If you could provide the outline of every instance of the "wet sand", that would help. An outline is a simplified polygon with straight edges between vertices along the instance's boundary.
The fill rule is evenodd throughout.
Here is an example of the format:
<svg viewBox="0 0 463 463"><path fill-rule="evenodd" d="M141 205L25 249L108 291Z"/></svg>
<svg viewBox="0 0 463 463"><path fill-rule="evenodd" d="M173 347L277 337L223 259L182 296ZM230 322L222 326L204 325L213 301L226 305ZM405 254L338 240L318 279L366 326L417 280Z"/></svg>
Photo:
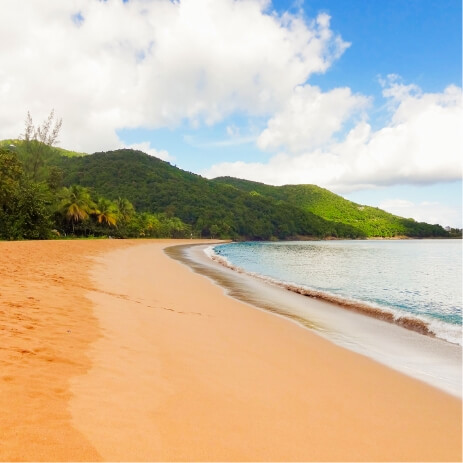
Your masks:
<svg viewBox="0 0 463 463"><path fill-rule="evenodd" d="M0 327L1 331L0 368L0 460L228 461L461 461L461 400L387 368L367 358L334 345L294 323L228 297L220 287L164 254L163 248L181 241L112 241L0 242Z"/></svg>
<svg viewBox="0 0 463 463"><path fill-rule="evenodd" d="M286 287L256 276L232 269L210 258L210 245L198 245L196 246L175 246L167 248L165 252L171 257L185 263L199 273L208 277L225 289L233 297L257 307L289 319L307 328L335 344L366 356L407 375L425 382L457 397L462 399L462 350L461 346L430 336L421 334L402 326L347 309L342 305L338 305L323 299L308 297L286 289Z"/></svg>

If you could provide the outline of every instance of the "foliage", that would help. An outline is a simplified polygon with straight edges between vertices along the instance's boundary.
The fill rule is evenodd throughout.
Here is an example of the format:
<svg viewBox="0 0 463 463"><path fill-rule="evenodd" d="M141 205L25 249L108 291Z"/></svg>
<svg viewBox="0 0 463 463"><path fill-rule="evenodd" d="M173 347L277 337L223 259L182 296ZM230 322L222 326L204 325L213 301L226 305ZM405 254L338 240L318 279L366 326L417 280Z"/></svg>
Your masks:
<svg viewBox="0 0 463 463"><path fill-rule="evenodd" d="M49 237L51 228L50 209L51 198L48 189L42 185L30 181L25 175L22 166L15 153L0 148L0 238L7 239L43 239Z"/></svg>
<svg viewBox="0 0 463 463"><path fill-rule="evenodd" d="M449 236L453 238L462 238L462 234L463 230L462 229L454 228L450 228L449 226L448 233L449 231Z"/></svg>
<svg viewBox="0 0 463 463"><path fill-rule="evenodd" d="M387 237L404 236L417 237L448 236L448 232L438 225L432 225L396 216L374 207L360 205L345 199L327 190L314 185L288 185L277 187L255 182L228 177L214 179L214 182L232 185L242 190L257 193L287 203L296 205L322 218L335 224L342 223L353 227L366 237Z"/></svg>
<svg viewBox="0 0 463 463"><path fill-rule="evenodd" d="M92 200L88 189L75 185L74 185L69 188L63 188L60 194L61 199L57 213L63 216L65 220L71 224L73 233L77 223L87 220L90 216L90 214L96 214L97 210L95 204Z"/></svg>
<svg viewBox="0 0 463 463"><path fill-rule="evenodd" d="M117 222L118 211L115 204L105 198L100 198L98 201L97 208L95 212L96 217L98 224L105 224L110 227L115 227Z"/></svg>
<svg viewBox="0 0 463 463"><path fill-rule="evenodd" d="M0 148L12 149L18 153L20 160L24 161L25 154L24 153L26 149L25 145L25 141L21 139L5 139L0 141ZM51 146L49 152L51 154L51 158L56 159L62 156L69 157L78 157L87 156L86 153L69 150L55 146ZM48 157L45 153L45 163L50 165L50 154Z"/></svg>
<svg viewBox="0 0 463 463"><path fill-rule="evenodd" d="M23 141L24 152L26 157L26 171L31 177L33 181L37 181L39 176L39 172L45 163L45 154L54 144L58 142L58 137L62 123L62 119L54 120L54 110L52 110L46 120L40 125L34 126L30 113L28 112L26 117L24 134L20 137Z"/></svg>
<svg viewBox="0 0 463 463"><path fill-rule="evenodd" d="M211 181L172 166L165 162L138 151L122 150L85 156L62 156L52 147L42 150L43 162L35 180L27 169L28 157L22 141L9 149L0 149L0 239L46 238L58 233L63 236L166 237L201 237L260 240L315 238L348 238L408 236L450 236L441 226L421 223L391 215L381 210L353 203L315 185L290 185L278 187L231 178L221 178Z"/></svg>
<svg viewBox="0 0 463 463"><path fill-rule="evenodd" d="M300 185L277 187L231 178L222 178L211 181L172 166L168 163L140 152L124 149L78 158L59 158L57 164L64 172L64 184L80 184L93 189L107 198L115 199L122 195L132 202L138 211L175 216L191 226L193 235L200 237L216 237L238 239L283 239L308 236L323 238L330 237L346 238L409 236L447 236L447 232L440 227L420 223L394 216L378 209L356 204L326 190L312 185Z"/></svg>
<svg viewBox="0 0 463 463"><path fill-rule="evenodd" d="M48 167L48 181L35 182L27 175L16 151L0 148L0 239L46 239L57 235L68 236L104 236L111 235L117 237L167 237L178 238L191 236L191 227L172 215L143 213L137 214L132 203L125 198L119 197L115 202L101 196L94 195L90 189L77 185L59 188L58 182L51 179L62 176L62 171L56 166Z"/></svg>
<svg viewBox="0 0 463 463"><path fill-rule="evenodd" d="M361 233L352 227L341 224L332 224L308 211L303 210L295 205L282 204L269 197L247 193L231 186L214 183L194 174L183 171L172 166L168 163L134 150L119 150L114 152L98 153L82 158L60 158L59 166L64 172L64 184L78 184L90 187L105 197L114 199L121 195L129 199L139 211L157 214L164 214L168 217L178 217L182 222L190 225L194 236L203 237L217 237L239 239L268 239L275 238L283 239L291 236L302 235L325 236L333 234L346 237L362 237Z"/></svg>

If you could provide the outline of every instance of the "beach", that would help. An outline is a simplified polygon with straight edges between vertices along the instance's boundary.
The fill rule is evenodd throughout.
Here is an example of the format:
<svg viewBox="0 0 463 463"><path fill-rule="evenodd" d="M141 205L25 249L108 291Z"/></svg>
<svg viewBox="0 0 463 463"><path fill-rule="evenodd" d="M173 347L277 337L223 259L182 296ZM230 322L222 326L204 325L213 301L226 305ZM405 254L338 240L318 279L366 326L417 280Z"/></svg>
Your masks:
<svg viewBox="0 0 463 463"><path fill-rule="evenodd" d="M185 263L199 273L212 279L234 297L264 310L294 321L336 344L366 356L405 374L425 382L462 399L462 350L460 345L446 341L436 336L422 334L406 327L382 319L383 311L379 312L380 317L358 312L343 303L337 305L331 296L326 297L308 297L290 289L292 285L266 278L259 274L249 273L240 268L235 268L227 262L223 263L217 259L213 251L214 246L199 245L195 246L177 246L166 248L166 254ZM356 266L354 260L350 266Z"/></svg>
<svg viewBox="0 0 463 463"><path fill-rule="evenodd" d="M0 393L0 459L4 461L406 461L461 461L462 400L339 346L291 321L228 296L222 287L165 254L165 247L183 244L207 243L211 240L86 240L76 241L0 242L0 327L2 331Z"/></svg>

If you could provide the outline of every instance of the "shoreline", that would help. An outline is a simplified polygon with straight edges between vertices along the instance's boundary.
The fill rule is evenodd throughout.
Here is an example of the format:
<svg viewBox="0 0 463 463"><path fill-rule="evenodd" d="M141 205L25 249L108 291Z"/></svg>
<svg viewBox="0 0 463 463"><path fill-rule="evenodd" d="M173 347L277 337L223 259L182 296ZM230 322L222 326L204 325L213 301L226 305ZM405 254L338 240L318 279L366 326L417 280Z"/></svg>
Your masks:
<svg viewBox="0 0 463 463"><path fill-rule="evenodd" d="M393 313L383 308L377 307L362 301L358 300L349 299L332 294L323 291L311 289L292 283L283 282L270 277L246 271L240 267L233 264L220 255L211 253L210 259L229 269L239 273L246 274L250 276L267 282L273 285L278 286L286 290L314 299L322 300L326 302L343 308L349 310L384 321L401 326L405 328L427 336L436 337L436 333L429 328L429 322L424 321L410 315L402 315L395 317Z"/></svg>
<svg viewBox="0 0 463 463"><path fill-rule="evenodd" d="M3 285L0 291L2 304L17 304L0 314L8 332L7 349L0 350L0 365L10 378L0 381L1 410L8 420L0 420L1 441L0 460L70 461L461 461L461 400L338 346L287 320L226 296L222 288L163 253L166 247L192 243L213 244L208 240L155 240L129 241L109 240L105 241L0 243ZM34 355L20 350L33 350L35 345L48 351ZM34 325L32 337L27 331L29 323Z"/></svg>
<svg viewBox="0 0 463 463"><path fill-rule="evenodd" d="M206 253L210 259L236 272L246 274L250 276L313 299L322 300L334 304L347 310L355 311L364 315L383 320L388 322L425 335L439 338L456 345L462 347L462 330L461 324L451 324L440 319L421 314L415 314L409 311L399 310L395 307L391 306L386 302L378 303L370 302L353 297L348 297L336 294L327 290L319 289L315 289L303 284L283 280L248 270L232 263L224 256L219 252L214 252L212 245Z"/></svg>
<svg viewBox="0 0 463 463"><path fill-rule="evenodd" d="M378 317L372 317L359 311L351 310L330 300L308 297L298 291L293 291L285 285L275 284L272 280L260 278L244 271L236 271L234 267L225 265L215 259L211 258L204 252L208 245L187 246L169 247L165 252L171 257L179 260L210 279L232 297L295 322L338 345L365 356L402 373L431 385L458 398L462 398L462 350L460 345L427 335Z"/></svg>

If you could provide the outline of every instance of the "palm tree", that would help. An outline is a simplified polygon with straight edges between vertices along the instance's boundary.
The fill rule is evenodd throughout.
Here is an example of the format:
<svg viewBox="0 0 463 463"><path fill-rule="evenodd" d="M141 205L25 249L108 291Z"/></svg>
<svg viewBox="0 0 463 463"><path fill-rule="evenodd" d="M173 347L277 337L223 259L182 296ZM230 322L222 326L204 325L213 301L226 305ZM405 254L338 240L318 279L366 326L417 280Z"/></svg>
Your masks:
<svg viewBox="0 0 463 463"><path fill-rule="evenodd" d="M95 203L92 201L89 190L83 187L76 185L74 185L69 188L63 188L62 193L62 199L60 203L59 210L65 217L67 221L71 223L72 227L72 231L74 235L75 224L88 218L90 214L95 213Z"/></svg>
<svg viewBox="0 0 463 463"><path fill-rule="evenodd" d="M135 213L135 211L134 207L131 202L124 198L119 197L115 202L116 208L117 206L119 219L123 224L127 222L132 218Z"/></svg>
<svg viewBox="0 0 463 463"><path fill-rule="evenodd" d="M116 205L110 201L104 198L100 198L97 205L97 209L95 213L98 223L105 224L105 223L109 226L116 226L117 222L118 212Z"/></svg>

